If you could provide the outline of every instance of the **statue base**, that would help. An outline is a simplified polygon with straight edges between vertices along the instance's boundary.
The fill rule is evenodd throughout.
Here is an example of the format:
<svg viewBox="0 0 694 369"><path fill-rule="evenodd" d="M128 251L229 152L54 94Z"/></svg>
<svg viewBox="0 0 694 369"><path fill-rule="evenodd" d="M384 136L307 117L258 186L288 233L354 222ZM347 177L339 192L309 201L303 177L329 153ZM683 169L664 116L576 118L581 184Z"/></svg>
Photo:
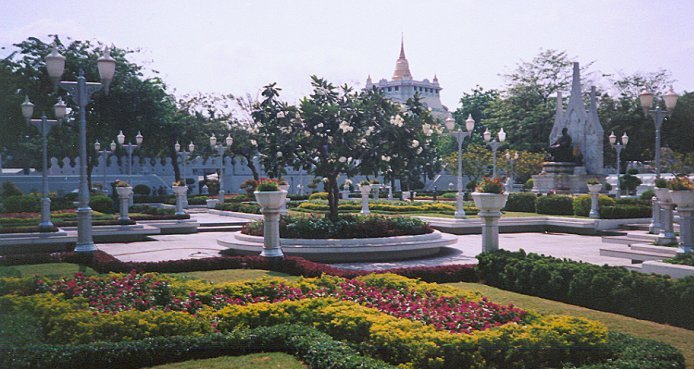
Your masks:
<svg viewBox="0 0 694 369"><path fill-rule="evenodd" d="M542 172L538 175L532 176L533 182L533 192L538 193L547 193L552 192L560 194L588 193L587 180L591 178L597 178L604 181L604 176L586 174L585 167L577 165L571 162L544 162Z"/></svg>

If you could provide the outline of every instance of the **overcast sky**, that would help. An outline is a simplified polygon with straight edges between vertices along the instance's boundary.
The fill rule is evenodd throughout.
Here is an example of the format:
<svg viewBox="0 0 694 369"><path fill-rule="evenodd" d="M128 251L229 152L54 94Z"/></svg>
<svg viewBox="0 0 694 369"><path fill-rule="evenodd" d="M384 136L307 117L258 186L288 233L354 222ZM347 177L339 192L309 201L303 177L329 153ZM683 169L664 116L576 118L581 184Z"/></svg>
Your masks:
<svg viewBox="0 0 694 369"><path fill-rule="evenodd" d="M436 73L442 85L442 102L454 110L462 94L479 85L488 88L504 87L499 74L511 71L518 61L532 59L542 48L564 50L583 63L594 61L593 69L605 74L649 72L664 68L671 71L677 92L694 90L694 0L653 0L439 1L406 0L394 1L311 1L305 0L279 1L185 1L133 0L91 1L0 0L0 47L0 57L8 56L12 44L33 36L47 40L48 34L103 41L121 47L142 49L142 53L134 60L156 70L176 93L213 92L255 95L268 82L278 82L284 98L292 103L310 91L309 75L316 74L333 82L362 87L368 74L375 80L391 77L399 51L401 32L404 36L406 53L414 79L431 79Z"/></svg>

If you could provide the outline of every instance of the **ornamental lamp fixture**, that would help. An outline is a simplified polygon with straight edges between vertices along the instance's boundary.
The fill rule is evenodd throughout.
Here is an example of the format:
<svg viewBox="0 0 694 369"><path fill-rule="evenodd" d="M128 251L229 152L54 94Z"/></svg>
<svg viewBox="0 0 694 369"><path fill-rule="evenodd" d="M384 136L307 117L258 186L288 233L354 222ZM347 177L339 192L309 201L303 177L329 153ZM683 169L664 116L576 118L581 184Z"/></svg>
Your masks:
<svg viewBox="0 0 694 369"><path fill-rule="evenodd" d="M33 115L34 108L34 104L30 102L28 96L25 96L25 101L21 104L21 108L23 117L27 120L27 122L30 120Z"/></svg>
<svg viewBox="0 0 694 369"><path fill-rule="evenodd" d="M616 136L613 131L612 133L611 131L611 135L609 136L609 140L610 144L614 145L616 142Z"/></svg>
<svg viewBox="0 0 694 369"><path fill-rule="evenodd" d="M645 88L644 90L642 90L639 96L640 103L643 110L646 111L651 108L652 104L653 104L654 94Z"/></svg>
<svg viewBox="0 0 694 369"><path fill-rule="evenodd" d="M194 151L195 147L195 146L192 141L191 141L189 145L188 146L189 152L192 153Z"/></svg>
<svg viewBox="0 0 694 369"><path fill-rule="evenodd" d="M626 132L625 132L622 137L622 144L626 146L629 140L629 138Z"/></svg>
<svg viewBox="0 0 694 369"><path fill-rule="evenodd" d="M113 139L110 145L110 148L112 152L115 152L117 147L117 145Z"/></svg>
<svg viewBox="0 0 694 369"><path fill-rule="evenodd" d="M117 136L118 144L123 145L125 141L125 136L122 131L123 130L120 130L118 135Z"/></svg>
<svg viewBox="0 0 694 369"><path fill-rule="evenodd" d="M51 52L45 59L47 71L50 78L54 85L57 85L61 78L64 72L65 64L65 57L60 54L57 49L57 45L53 42Z"/></svg>
<svg viewBox="0 0 694 369"><path fill-rule="evenodd" d="M484 141L489 142L491 139L491 133L487 128L483 134L483 137Z"/></svg>
<svg viewBox="0 0 694 369"><path fill-rule="evenodd" d="M108 95L111 82L115 73L116 61L111 57L109 48L105 46L104 50L104 54L97 60L97 66L100 78L104 88L104 93Z"/></svg>
<svg viewBox="0 0 694 369"><path fill-rule="evenodd" d="M506 134L503 129L502 127L498 133L498 136L499 142L504 142L506 138Z"/></svg>
<svg viewBox="0 0 694 369"><path fill-rule="evenodd" d="M178 152L180 151L181 146L179 142L177 140L174 146L175 151Z"/></svg>
<svg viewBox="0 0 694 369"><path fill-rule="evenodd" d="M673 111L677 103L678 97L677 93L675 93L672 86L670 86L670 88L663 97L665 104L666 108L669 112Z"/></svg>
<svg viewBox="0 0 694 369"><path fill-rule="evenodd" d="M472 132L473 128L474 130L475 121L472 117L470 113L469 115L465 122L466 124L466 129L468 132Z"/></svg>
<svg viewBox="0 0 694 369"><path fill-rule="evenodd" d="M217 139L214 135L214 134L209 138L210 146L212 146L212 147L216 146L217 140Z"/></svg>
<svg viewBox="0 0 694 369"><path fill-rule="evenodd" d="M451 132L452 132L455 124L455 120L450 116L448 116L445 120L445 125L448 131Z"/></svg>
<svg viewBox="0 0 694 369"><path fill-rule="evenodd" d="M143 137L140 132L139 130L138 133L136 136L136 143L137 145L141 145L143 141Z"/></svg>
<svg viewBox="0 0 694 369"><path fill-rule="evenodd" d="M94 144L94 147L95 151L99 151L101 147L101 145L97 139Z"/></svg>
<svg viewBox="0 0 694 369"><path fill-rule="evenodd" d="M60 97L58 101L54 106L54 114L57 119L60 120L64 119L67 113L67 106L64 101Z"/></svg>
<svg viewBox="0 0 694 369"><path fill-rule="evenodd" d="M225 142L227 146L231 146L233 143L233 139L230 135L230 134L226 137Z"/></svg>

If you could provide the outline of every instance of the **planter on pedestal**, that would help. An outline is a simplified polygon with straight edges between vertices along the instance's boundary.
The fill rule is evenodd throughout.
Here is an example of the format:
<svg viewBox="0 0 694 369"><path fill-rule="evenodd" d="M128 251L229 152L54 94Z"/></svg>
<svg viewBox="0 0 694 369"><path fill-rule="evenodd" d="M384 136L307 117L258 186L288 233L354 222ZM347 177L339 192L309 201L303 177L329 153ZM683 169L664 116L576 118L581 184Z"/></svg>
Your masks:
<svg viewBox="0 0 694 369"><path fill-rule="evenodd" d="M392 186L387 186L388 192L387 199L392 201L393 199L393 197Z"/></svg>
<svg viewBox="0 0 694 369"><path fill-rule="evenodd" d="M660 245L667 245L676 242L676 236L673 229L673 211L674 205L672 201L670 191L666 188L660 188L656 187L654 190L656 196L658 200L658 204L660 209L659 224L660 222L658 237L656 243Z"/></svg>
<svg viewBox="0 0 694 369"><path fill-rule="evenodd" d="M176 210L175 215L184 215L185 213L184 209L185 203L187 196L187 186L172 186L172 189L175 195L176 199Z"/></svg>
<svg viewBox="0 0 694 369"><path fill-rule="evenodd" d="M480 210L478 214L483 220L484 223L482 229L483 252L495 251L498 250L498 221L501 215L501 210L505 205L509 194L484 193L478 192L472 192L472 196L476 206Z"/></svg>
<svg viewBox="0 0 694 369"><path fill-rule="evenodd" d="M343 200L347 200L349 199L349 195L350 191L349 190L349 186L343 186L343 190L341 192L341 197Z"/></svg>
<svg viewBox="0 0 694 369"><path fill-rule="evenodd" d="M672 201L677 207L677 211L679 216L680 232L680 241L678 253L690 253L694 247L694 191L690 190L688 191L670 191Z"/></svg>
<svg viewBox="0 0 694 369"><path fill-rule="evenodd" d="M371 186L372 190L376 190L373 193L373 198L374 200L378 200L379 199L380 189L383 186L379 184L372 184Z"/></svg>
<svg viewBox="0 0 694 369"><path fill-rule="evenodd" d="M280 214L282 215L286 215L287 213L287 202L288 200L285 194L285 200L282 204L281 208L280 209ZM289 186L288 184L280 184L279 186L280 190L285 192L286 193L288 192Z"/></svg>
<svg viewBox="0 0 694 369"><path fill-rule="evenodd" d="M286 199L287 192L280 190L278 191L255 191L254 193L257 203L262 207L261 212L264 217L264 243L263 250L260 255L264 257L278 259L284 258L280 245L279 223L280 215L280 210Z"/></svg>
<svg viewBox="0 0 694 369"><path fill-rule="evenodd" d="M369 185L362 185L360 186L361 196L361 201L362 207L360 213L360 214L364 214L366 215L370 214L370 212L368 202L368 197L371 190L371 186Z"/></svg>
<svg viewBox="0 0 694 369"><path fill-rule="evenodd" d="M596 219L600 219L599 208L599 193L602 188L602 184L598 183L599 184L587 184L588 189L591 196L591 209L589 214L589 218Z"/></svg>
<svg viewBox="0 0 694 369"><path fill-rule="evenodd" d="M130 220L128 212L129 210L129 204L130 198L133 193L133 188L129 186L125 187L116 187L116 191L119 199L119 210L120 216L119 221L123 224L129 224Z"/></svg>

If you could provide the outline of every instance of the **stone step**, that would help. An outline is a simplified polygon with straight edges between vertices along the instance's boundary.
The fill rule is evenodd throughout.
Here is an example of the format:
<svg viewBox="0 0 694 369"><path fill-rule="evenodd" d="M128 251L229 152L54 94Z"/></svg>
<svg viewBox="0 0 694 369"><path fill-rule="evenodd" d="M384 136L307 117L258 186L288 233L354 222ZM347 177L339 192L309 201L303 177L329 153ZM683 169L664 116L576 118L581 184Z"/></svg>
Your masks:
<svg viewBox="0 0 694 369"><path fill-rule="evenodd" d="M648 260L661 260L673 257L672 256L671 252L653 251L635 250L628 246L609 246L600 249L600 255L603 256L621 258L629 259L636 263Z"/></svg>
<svg viewBox="0 0 694 369"><path fill-rule="evenodd" d="M217 226L204 226L206 227L201 226L198 228L198 232L236 232L241 230L243 226L239 225L221 225Z"/></svg>
<svg viewBox="0 0 694 369"><path fill-rule="evenodd" d="M640 251L651 252L670 255L670 257L674 257L677 253L677 248L675 247L658 246L650 244L632 244L630 248L634 251Z"/></svg>
<svg viewBox="0 0 694 369"><path fill-rule="evenodd" d="M631 223L633 224L623 224L621 227L622 229L627 230L637 230L648 231L649 229L649 224L635 224Z"/></svg>

